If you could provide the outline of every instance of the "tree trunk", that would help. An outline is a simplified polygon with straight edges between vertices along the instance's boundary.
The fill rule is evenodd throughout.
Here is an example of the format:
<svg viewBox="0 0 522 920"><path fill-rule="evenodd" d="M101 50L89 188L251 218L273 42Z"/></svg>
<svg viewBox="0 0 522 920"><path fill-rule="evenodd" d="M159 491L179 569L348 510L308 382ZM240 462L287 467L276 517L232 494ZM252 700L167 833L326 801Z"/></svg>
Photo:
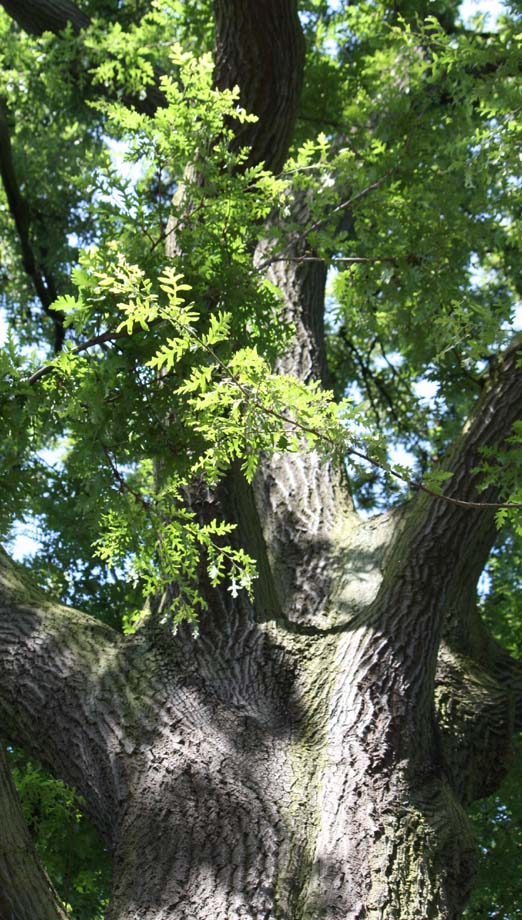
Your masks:
<svg viewBox="0 0 522 920"><path fill-rule="evenodd" d="M114 855L114 895L109 917L119 920L269 918L288 920L358 918L445 920L459 917L473 877L473 845L462 805L492 788L504 769L521 699L520 668L483 636L470 598L493 534L491 516L421 496L402 510L361 522L348 505L332 500L342 481L311 455L282 457L260 474L257 520L252 497L242 502L252 529L264 531L267 544L264 584L273 586L255 604L215 591L198 639L185 629L174 637L151 628L127 640L88 618L42 601L3 557L0 713L4 731L78 787ZM507 355L496 385L486 394L450 462L456 469L454 490L472 500L477 483L473 473L478 447L501 437L518 410L522 380L513 351ZM282 496L292 494L294 521Z"/></svg>
<svg viewBox="0 0 522 920"><path fill-rule="evenodd" d="M278 610L255 609L247 602L217 593L198 639L182 629L176 637L153 631L125 640L82 615L52 607L24 585L15 569L3 559L0 645L2 662L1 721L11 741L23 744L81 790L95 821L114 852L114 895L109 917L121 920L268 918L289 920L354 918L458 918L472 879L473 846L462 804L498 780L513 724L512 696L521 683L516 667L482 642L477 659L442 637L446 621L473 616L459 587L470 570L480 568L475 551L463 555L443 573L439 567L437 541L456 541L468 526L469 511L450 508L455 517L447 534L437 531L450 506L419 500L406 510L361 523L349 508L330 520L329 546L316 545L334 561L328 579L331 587L319 610L307 584L288 587L287 571L279 586ZM304 533L298 525L293 536L297 546ZM304 591L301 618L296 595ZM302 458L295 458L294 483ZM35 917L29 909L19 917Z"/></svg>
<svg viewBox="0 0 522 920"><path fill-rule="evenodd" d="M344 470L309 453L280 455L263 462L252 489L235 472L219 493L225 515L238 522L242 540L258 559L260 573L254 602L208 588L209 608L197 637L182 627L174 637L150 621L135 637L125 638L88 617L50 602L31 587L5 555L0 556L0 726L11 743L21 745L79 791L115 859L110 920L455 920L460 916L473 878L474 848L463 806L496 786L508 761L511 734L522 725L522 669L485 634L474 603L475 586L495 536L492 515L451 502L495 499L492 490L481 495L476 470L481 448L501 444L521 410L522 372L510 350L446 464L454 473L444 501L420 495L401 508L365 521L354 512ZM302 71L302 45L294 2L215 3L217 32L216 81L222 86L237 82L260 119L246 139L252 144L252 160L279 169L291 138ZM322 325L325 271L320 262L298 262L305 245L298 237L268 273L281 290L296 340L278 368L306 379L326 379ZM20 877L3 864L2 916L28 920L60 914L35 864L26 869L43 907L21 897ZM53 26L50 15L84 26L71 2L4 3L24 27L29 16L34 32ZM17 807L9 786L0 786L0 807L5 815Z"/></svg>

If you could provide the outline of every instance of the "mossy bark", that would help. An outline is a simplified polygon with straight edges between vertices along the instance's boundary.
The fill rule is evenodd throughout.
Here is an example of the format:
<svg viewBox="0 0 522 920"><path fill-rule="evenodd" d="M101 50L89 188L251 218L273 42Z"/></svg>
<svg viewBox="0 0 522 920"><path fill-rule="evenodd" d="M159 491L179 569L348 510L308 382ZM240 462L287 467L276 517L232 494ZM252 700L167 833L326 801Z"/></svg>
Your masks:
<svg viewBox="0 0 522 920"><path fill-rule="evenodd" d="M331 533L328 549L338 574L320 609L308 610L309 585L293 584L291 608L258 611L246 601L216 593L199 637L182 630L174 637L148 626L135 638L124 639L79 613L51 605L25 586L18 571L2 556L0 717L3 731L79 789L114 856L114 890L110 916L119 920L267 918L294 920L364 918L446 920L460 916L473 877L474 849L463 807L471 797L492 789L507 762L518 691L514 662L497 654L476 656L453 650L444 620L460 616L456 606L446 606L451 590L435 578L431 591L424 570L405 567L404 543L414 520L415 552L419 553L419 516L409 511L362 522L345 507ZM302 591L303 616L299 618L297 592ZM311 458L293 457L296 466ZM439 641L433 625L440 621Z"/></svg>
<svg viewBox="0 0 522 920"><path fill-rule="evenodd" d="M522 721L522 669L487 636L474 605L475 585L495 535L493 515L420 496L391 513L364 521L354 512L343 468L307 452L264 459L252 490L233 472L215 499L259 560L260 576L255 601L208 589L209 609L197 637L183 628L174 636L150 620L135 637L124 638L83 614L60 607L32 590L6 556L0 556L0 728L6 739L25 748L80 792L115 860L110 920L454 920L460 916L473 878L474 852L463 806L496 786L509 759L510 738ZM216 80L222 86L238 81L246 104L257 108L260 119L249 138L253 161L279 168L292 134L302 73L302 42L294 3L216 3ZM280 289L296 336L278 369L325 382L327 374L322 328L325 270L319 262L299 262L306 242L298 235L288 243L287 261L266 265L266 243L254 257ZM493 491L481 495L475 470L481 448L501 444L521 411L522 373L512 349L500 364L475 413L446 462L453 474L447 497L495 499ZM17 920L60 915L32 855L21 874L4 872L4 904L17 904ZM71 3L18 4L22 12L70 11ZM21 899L20 880L43 901L37 912ZM17 807L7 785L0 788L0 814ZM268 71L263 53L270 32L274 52ZM248 75L258 60L263 80Z"/></svg>

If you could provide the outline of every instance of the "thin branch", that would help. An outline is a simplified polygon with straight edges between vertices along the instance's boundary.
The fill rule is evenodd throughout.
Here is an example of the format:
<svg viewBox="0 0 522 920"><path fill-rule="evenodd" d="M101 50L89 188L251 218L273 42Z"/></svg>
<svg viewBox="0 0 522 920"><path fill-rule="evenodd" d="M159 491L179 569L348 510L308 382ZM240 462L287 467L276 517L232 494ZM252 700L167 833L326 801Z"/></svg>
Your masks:
<svg viewBox="0 0 522 920"><path fill-rule="evenodd" d="M146 500L142 495L138 493L130 487L125 477L121 474L112 457L108 447L100 440L100 445L105 455L113 476L118 485L120 492L130 494L135 501L144 508L145 511L149 514L151 510L151 503Z"/></svg>
<svg viewBox="0 0 522 920"><path fill-rule="evenodd" d="M305 113L297 114L297 121L306 122L319 125L323 128L327 126L339 131L344 127L341 122L330 119L326 119L319 117L315 117Z"/></svg>
<svg viewBox="0 0 522 920"><path fill-rule="evenodd" d="M341 330L341 339L345 341L353 355L356 363L359 367L361 371L370 404L376 419L377 428L381 431L381 419L379 410L374 401L371 385L373 381L373 376L365 362L354 344L346 335L346 329Z"/></svg>
<svg viewBox="0 0 522 920"><path fill-rule="evenodd" d="M300 256L298 257L286 256L272 258L263 263L262 267L281 262L320 262L352 264L361 263L390 263L394 265L398 264L396 257L335 257L327 258L316 256Z"/></svg>
<svg viewBox="0 0 522 920"><path fill-rule="evenodd" d="M379 414L375 409L371 392L371 384L373 384L388 405L390 411L400 431L404 430L401 420L396 410L392 399L386 387L380 379L378 374L373 373L369 365L369 355L366 363L361 356L354 343L347 337L344 325L340 331L340 337L347 345L354 355L360 367L366 386L366 390L380 426L380 419ZM370 353L377 342L377 340L374 340Z"/></svg>
<svg viewBox="0 0 522 920"><path fill-rule="evenodd" d="M380 187L390 177L391 169L381 177L368 185L359 192L330 210L327 216L317 220L307 227L296 237L291 239L287 246L283 249L283 253L305 241L309 234L321 228L331 220L332 216L340 213L348 209L355 203L360 200L372 191ZM257 266L258 270L262 271L272 264L272 258L268 258ZM301 257L305 260L311 257ZM312 257L315 262L318 258ZM282 258L277 261L283 261Z"/></svg>
<svg viewBox="0 0 522 920"><path fill-rule="evenodd" d="M14 221L20 244L23 266L32 284L45 313L52 318L54 325L54 352L60 352L63 343L64 333L63 313L51 310L51 305L56 298L57 294L53 279L39 266L30 238L30 226L29 207L20 190L13 161L11 140L9 131L7 103L4 97L0 97L0 172L5 191L10 213Z"/></svg>
<svg viewBox="0 0 522 920"><path fill-rule="evenodd" d="M183 326L183 332L189 331L196 343L214 360L217 365L234 384L249 403L264 413L292 427L305 435L310 435L330 445L338 453L340 445L323 430L306 425L278 410L267 407L230 369L210 346L204 342L192 326ZM435 491L420 481L415 480L392 468L359 449L346 444L345 454L362 460L405 483L409 488L423 492L432 497L445 503L468 509L487 510L512 509L522 509L522 503L506 502L477 502L454 498ZM100 343L130 336L126 329L119 332L109 331L93 338L75 348L73 353L77 354ZM56 365L50 364L42 367L29 377L27 381L31 385L56 370ZM169 318L170 323L176 325L175 321Z"/></svg>
<svg viewBox="0 0 522 920"><path fill-rule="evenodd" d="M395 378L399 376L397 368L390 362L387 355L384 347L380 338L378 336L377 341L377 345L378 343L383 358L385 362Z"/></svg>
<svg viewBox="0 0 522 920"><path fill-rule="evenodd" d="M110 330L93 337L87 341L76 346L70 353L77 355L88 349L107 342L116 340L126 337L130 334L125 329L119 332ZM48 364L40 367L25 381L30 385L34 384L44 377L56 371L56 365L52 364Z"/></svg>
<svg viewBox="0 0 522 920"><path fill-rule="evenodd" d="M411 479L395 470L390 468L359 450L349 448L348 453L362 460L367 462L406 484L411 488L423 492L432 497L443 501L449 504L467 509L488 510L513 509L522 509L522 503L498 502L476 502L463 500L450 497L434 491L421 482Z"/></svg>
<svg viewBox="0 0 522 920"><path fill-rule="evenodd" d="M390 263L394 265L398 265L398 261L396 257L376 256L378 257L333 257L330 261L338 263Z"/></svg>
<svg viewBox="0 0 522 920"><path fill-rule="evenodd" d="M491 502L475 502L450 497L432 490L423 483L412 479L399 472L388 467L369 455L353 447L345 447L347 455L355 456L365 461L402 481L410 487L427 494L446 503L468 509L488 510L511 509L522 509L522 503L505 502L501 503ZM211 347L204 343L202 339L192 330L194 339L216 362L221 369L225 371L248 401L261 411L286 423L305 434L310 434L329 444L338 451L339 446L334 439L324 432L301 423L295 419L268 407L255 397L219 357Z"/></svg>

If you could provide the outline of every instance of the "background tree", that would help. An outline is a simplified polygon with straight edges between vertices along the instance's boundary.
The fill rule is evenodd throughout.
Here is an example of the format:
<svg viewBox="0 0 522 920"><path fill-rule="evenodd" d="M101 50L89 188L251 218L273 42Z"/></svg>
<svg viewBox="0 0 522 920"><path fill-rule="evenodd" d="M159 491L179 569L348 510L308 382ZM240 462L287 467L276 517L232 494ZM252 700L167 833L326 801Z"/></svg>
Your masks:
<svg viewBox="0 0 522 920"><path fill-rule="evenodd" d="M512 590L520 551L522 376L515 322L520 286L520 18L513 2L494 33L460 24L457 4L277 2L3 2L0 141L3 303L10 331L2 353L2 529L7 539L21 519L39 528L39 549L24 569L1 555L0 721L30 827L40 823L40 852L49 851L30 791L50 783L46 820L66 797L74 829L78 801L20 761L18 746L74 789L112 856L113 878L108 918L325 918L458 918L465 906L477 867L477 848L465 808L497 788L511 762L513 734L520 729L522 683ZM33 850L4 760L0 812L10 835L0 852L1 911L7 918L66 916ZM103 868L84 876L57 860L53 875L78 916L95 915L92 894ZM492 598L477 604L476 584L496 543ZM506 815L495 805L497 838Z"/></svg>

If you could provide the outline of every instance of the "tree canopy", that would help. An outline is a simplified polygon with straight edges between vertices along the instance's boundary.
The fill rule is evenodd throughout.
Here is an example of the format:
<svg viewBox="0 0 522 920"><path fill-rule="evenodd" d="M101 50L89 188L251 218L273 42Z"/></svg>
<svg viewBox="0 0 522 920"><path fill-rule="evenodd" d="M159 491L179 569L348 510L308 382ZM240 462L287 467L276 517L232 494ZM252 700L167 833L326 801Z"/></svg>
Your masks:
<svg viewBox="0 0 522 920"><path fill-rule="evenodd" d="M131 637L154 625L171 633L202 629L214 589L268 608L271 590L263 578L259 542L233 519L223 496L235 476L250 485L267 458L313 451L323 464L345 465L355 506L364 517L400 507L422 493L434 507L450 505L476 516L479 543L483 519L494 513L498 532L480 608L493 634L513 655L522 657L520 566L522 554L522 407L517 407L522 283L521 196L522 4L509 1L493 28L481 15L464 24L457 2L335 2L304 0L287 13L268 2L283 52L273 37L236 46L228 34L238 4L205 0L70 0L6 3L0 13L0 191L1 303L7 332L0 354L0 532L8 548L22 527L37 535L37 548L23 563L41 588ZM10 747L8 751L28 819L40 831L39 846L62 896L78 918L102 917L107 872L74 794ZM486 858L469 917L517 917L521 803L517 779L476 810L475 819ZM283 273L298 266L327 282L324 321L291 310L281 292ZM462 471L453 462L470 423L483 410L471 464ZM506 877L488 868L504 837L511 850ZM85 861L72 871L63 859L75 834L85 851ZM317 349L300 351L302 322L315 330ZM48 840L58 826L68 829L57 846ZM510 419L505 433L495 436L500 417Z"/></svg>

